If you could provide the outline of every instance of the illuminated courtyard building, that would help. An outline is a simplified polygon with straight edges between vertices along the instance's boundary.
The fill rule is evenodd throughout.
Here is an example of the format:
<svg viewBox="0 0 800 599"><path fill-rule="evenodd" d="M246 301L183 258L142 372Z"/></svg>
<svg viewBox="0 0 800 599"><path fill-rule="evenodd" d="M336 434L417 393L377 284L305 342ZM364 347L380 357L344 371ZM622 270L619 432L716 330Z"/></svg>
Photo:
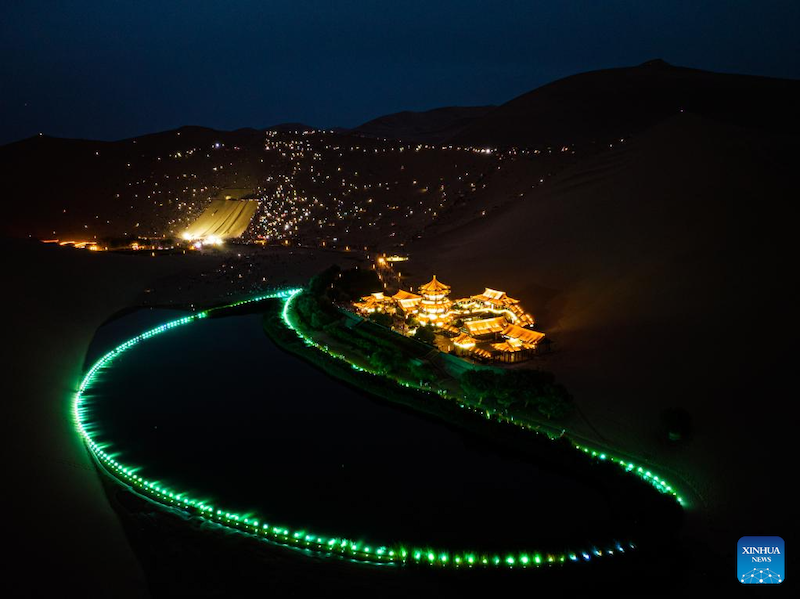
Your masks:
<svg viewBox="0 0 800 599"><path fill-rule="evenodd" d="M396 303L398 309L405 315L412 315L417 314L422 297L422 296L403 290L399 290L392 298Z"/></svg>

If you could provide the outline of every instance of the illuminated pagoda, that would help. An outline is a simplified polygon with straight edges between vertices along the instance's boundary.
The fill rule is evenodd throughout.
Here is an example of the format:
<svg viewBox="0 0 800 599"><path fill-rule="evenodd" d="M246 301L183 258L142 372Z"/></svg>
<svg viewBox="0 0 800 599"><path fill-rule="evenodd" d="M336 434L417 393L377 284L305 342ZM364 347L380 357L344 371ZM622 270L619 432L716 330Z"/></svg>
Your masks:
<svg viewBox="0 0 800 599"><path fill-rule="evenodd" d="M434 274L432 280L428 283L419 287L419 290L422 297L418 305L417 319L424 324L431 324L436 326L440 326L445 322L449 315L452 304L448 297L451 287L437 280Z"/></svg>

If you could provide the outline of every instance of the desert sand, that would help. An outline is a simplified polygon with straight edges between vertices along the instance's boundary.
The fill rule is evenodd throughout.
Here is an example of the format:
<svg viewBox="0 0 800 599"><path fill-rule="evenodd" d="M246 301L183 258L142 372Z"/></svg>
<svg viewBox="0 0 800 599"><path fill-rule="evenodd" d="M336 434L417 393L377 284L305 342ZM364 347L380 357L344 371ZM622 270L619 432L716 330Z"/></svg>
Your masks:
<svg viewBox="0 0 800 599"><path fill-rule="evenodd" d="M680 114L636 138L569 169L495 216L456 227L433 229L409 249L419 281L433 273L452 286L454 296L479 292L482 285L504 290L521 299L556 344L557 352L533 365L553 371L574 395L577 405L598 432L598 440L644 458L679 475L681 483L697 491L686 532L720 553L733 555L738 537L787 529L791 492L779 465L787 462L789 438L787 413L792 391L789 381L791 254L790 207L800 190L790 162L800 140ZM658 436L660 411L677 405L691 412L696 430L692 440L680 447L668 447Z"/></svg>
<svg viewBox="0 0 800 599"><path fill-rule="evenodd" d="M147 302L162 305L208 305L234 297L242 291L239 277L227 274L222 264L233 264L238 255L234 249L218 254L176 256L123 255L50 246L39 243L3 240L1 253L3 257L6 366L4 377L6 431L3 435L7 518L11 520L11 536L6 536L6 546L14 548L3 569L13 574L3 587L14 595L44 596L60 588L78 596L123 597L147 597L147 581L104 491L97 470L72 425L71 398L82 376L86 351L97 328L118 311ZM337 259L336 254L277 248L278 256L259 250L264 267L257 272L278 283L300 283Z"/></svg>

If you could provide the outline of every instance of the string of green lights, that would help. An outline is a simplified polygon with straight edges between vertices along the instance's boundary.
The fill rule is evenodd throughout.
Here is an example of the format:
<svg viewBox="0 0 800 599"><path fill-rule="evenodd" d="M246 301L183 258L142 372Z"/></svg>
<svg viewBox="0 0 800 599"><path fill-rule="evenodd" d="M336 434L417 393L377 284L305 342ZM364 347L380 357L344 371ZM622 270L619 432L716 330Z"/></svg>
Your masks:
<svg viewBox="0 0 800 599"><path fill-rule="evenodd" d="M111 367L116 359L146 340L209 316L210 310L171 321L143 333L119 345L99 359L87 372L73 398L73 415L76 428L90 452L106 472L140 494L162 505L180 509L223 526L235 529L278 544L342 557L359 562L400 566L417 564L426 566L459 568L486 567L523 568L591 560L596 557L609 556L635 548L633 542L615 542L609 547L600 548L593 546L578 550L559 553L550 553L532 550L494 553L489 554L467 550L454 550L406 545L401 543L371 546L361 541L339 537L320 536L305 529L292 529L280 524L267 523L250 516L229 511L154 480L146 479L138 474L139 468L122 463L109 445L97 442L92 434L98 424L90 421L87 397L100 372ZM292 301L301 289L286 289L226 305L224 309L269 299L284 299L282 315L284 321L305 343L338 359L346 358L313 341L293 323L290 314ZM683 502L667 482L635 464L583 447L575 447L600 460L609 460L642 477L662 492L674 495L678 501ZM485 412L486 417L524 426L496 414ZM349 362L353 368L378 376L382 376ZM463 408L476 411L475 407L459 404Z"/></svg>

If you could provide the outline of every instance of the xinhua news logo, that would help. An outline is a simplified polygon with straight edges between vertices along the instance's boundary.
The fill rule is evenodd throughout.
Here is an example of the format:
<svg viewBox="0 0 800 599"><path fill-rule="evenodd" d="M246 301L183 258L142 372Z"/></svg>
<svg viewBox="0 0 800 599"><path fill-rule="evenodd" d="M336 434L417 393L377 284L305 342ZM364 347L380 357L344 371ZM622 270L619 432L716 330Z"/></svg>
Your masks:
<svg viewBox="0 0 800 599"><path fill-rule="evenodd" d="M781 584L785 578L785 550L784 541L781 537L773 536L747 536L739 539L737 547L737 578L741 584Z"/></svg>

